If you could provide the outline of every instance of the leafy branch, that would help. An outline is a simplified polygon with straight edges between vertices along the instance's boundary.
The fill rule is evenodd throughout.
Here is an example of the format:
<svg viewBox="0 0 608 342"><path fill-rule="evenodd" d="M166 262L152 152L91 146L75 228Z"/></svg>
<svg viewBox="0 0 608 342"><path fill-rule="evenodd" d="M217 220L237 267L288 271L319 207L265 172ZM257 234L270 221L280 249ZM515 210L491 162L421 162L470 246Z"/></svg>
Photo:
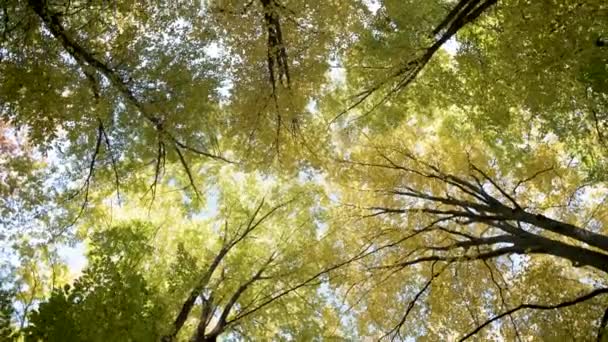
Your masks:
<svg viewBox="0 0 608 342"><path fill-rule="evenodd" d="M408 59L395 68L396 70L383 79L364 90L354 95L355 102L339 113L331 120L330 124L335 122L345 114L367 101L372 95L385 88L389 88L387 92L383 94L380 100L373 104L371 108L357 118L360 119L370 114L394 95L405 88L412 83L442 45L450 39L461 29L468 24L474 21L492 6L498 2L498 0L460 0L442 21L441 23L436 26L431 35L434 39L433 43L416 56Z"/></svg>
<svg viewBox="0 0 608 342"><path fill-rule="evenodd" d="M177 152L181 163L184 167L196 194L198 193L185 160L179 148L184 149L201 156L228 163L235 163L221 155L217 155L185 144L170 132L166 128L162 119L150 110L148 106L141 100L136 97L134 92L119 74L106 63L96 57L96 56L70 37L63 25L60 14L56 13L49 9L46 1L40 0L29 0L28 5L38 16L51 33L61 44L66 51L74 58L89 80L94 83L94 87L95 98L99 97L96 77L91 73L96 72L104 76L117 91L122 95L124 99L135 107L152 126L157 131L160 140L166 140L172 144ZM158 180L158 171L155 175L154 189Z"/></svg>

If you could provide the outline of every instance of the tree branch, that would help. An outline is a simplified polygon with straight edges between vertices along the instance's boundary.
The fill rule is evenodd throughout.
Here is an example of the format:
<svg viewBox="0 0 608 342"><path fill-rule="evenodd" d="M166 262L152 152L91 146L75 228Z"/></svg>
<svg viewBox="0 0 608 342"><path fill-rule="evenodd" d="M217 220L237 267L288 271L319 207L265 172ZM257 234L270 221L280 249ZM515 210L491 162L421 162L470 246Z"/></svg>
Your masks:
<svg viewBox="0 0 608 342"><path fill-rule="evenodd" d="M172 331L161 339L164 342L169 342L173 341L183 326L195 304L196 299L208 284L212 276L225 257L231 250L236 245L248 236L251 232L279 209L290 203L294 199L282 203L274 207L265 214L257 222L255 219L259 213L265 201L262 199L251 216L247 225L242 233L238 234L231 240L225 240L220 250L205 272L204 272L196 286L192 290L187 298L182 305L179 313L174 321ZM228 325L230 322L226 322Z"/></svg>
<svg viewBox="0 0 608 342"><path fill-rule="evenodd" d="M117 193L117 197L119 204L120 202L120 180L117 165L116 159L113 152L109 138L105 130L102 122L101 119L97 119L99 120L99 125L100 131L102 134L104 138L110 157L115 178L115 184Z"/></svg>
<svg viewBox="0 0 608 342"><path fill-rule="evenodd" d="M434 261L431 265L431 276L422 288L416 293L414 297L409 303L404 314L401 319L396 326L380 338L381 340L390 335L394 333L392 340L394 340L396 336L400 334L401 329L405 323L409 314L420 297L427 289L430 286L434 279L438 277L448 266L443 267L439 272L435 273L434 270L437 261Z"/></svg>
<svg viewBox="0 0 608 342"><path fill-rule="evenodd" d="M347 108L335 116L330 122L330 124L335 122L346 113L363 103L372 95L389 84L393 85L382 97L379 101L372 105L372 108L361 115L356 120L360 119L368 115L391 97L414 81L420 72L421 72L441 46L450 39L462 28L475 20L484 12L499 0L483 0L480 5L480 0L461 0L455 7L432 32L433 37L440 33L440 37L435 37L434 43L424 49L423 52L416 57L409 59L405 62L394 72L387 77L359 93L358 100Z"/></svg>
<svg viewBox="0 0 608 342"><path fill-rule="evenodd" d="M225 306L214 328L206 337L214 337L220 335L226 328L228 326L227 321L228 316L236 303L242 294L254 283L259 280L264 279L262 274L275 259L277 253L272 253L271 255L251 278L241 285L233 294ZM195 341L200 342L204 341L204 339L195 339Z"/></svg>
<svg viewBox="0 0 608 342"><path fill-rule="evenodd" d="M464 341L475 335L485 327L490 324L498 320L499 320L505 316L510 315L520 310L526 309L543 310L550 310L562 308L578 304L603 294L608 293L608 288L601 288L591 291L591 292L577 298L564 302L557 304L552 305L536 304L522 304L510 310L504 312L489 319L459 340L460 341Z"/></svg>
<svg viewBox="0 0 608 342"><path fill-rule="evenodd" d="M176 145L182 148L186 148L184 144L180 142L169 132L163 126L163 120L147 109L143 102L138 99L120 75L108 65L96 57L68 35L61 21L60 16L47 8L47 4L45 0L28 0L29 7L38 15L46 27L51 33L61 44L66 51L74 58L85 74L90 76L89 68L92 68L108 79L111 85L115 87L122 96L137 109L159 134L167 137ZM229 162L226 158L193 148L187 148L191 151L204 156L226 162Z"/></svg>

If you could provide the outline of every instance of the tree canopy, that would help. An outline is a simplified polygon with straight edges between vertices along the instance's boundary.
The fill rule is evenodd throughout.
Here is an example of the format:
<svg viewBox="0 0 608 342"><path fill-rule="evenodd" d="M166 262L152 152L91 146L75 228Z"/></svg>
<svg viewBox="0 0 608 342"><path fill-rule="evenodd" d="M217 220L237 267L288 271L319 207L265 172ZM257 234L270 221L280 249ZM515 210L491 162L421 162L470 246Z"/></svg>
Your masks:
<svg viewBox="0 0 608 342"><path fill-rule="evenodd" d="M435 0L429 1L361 0L339 1L264 0L146 1L4 0L0 2L0 339L10 341L358 341L363 340L428 341L500 340L515 341L608 341L608 4L601 0Z"/></svg>

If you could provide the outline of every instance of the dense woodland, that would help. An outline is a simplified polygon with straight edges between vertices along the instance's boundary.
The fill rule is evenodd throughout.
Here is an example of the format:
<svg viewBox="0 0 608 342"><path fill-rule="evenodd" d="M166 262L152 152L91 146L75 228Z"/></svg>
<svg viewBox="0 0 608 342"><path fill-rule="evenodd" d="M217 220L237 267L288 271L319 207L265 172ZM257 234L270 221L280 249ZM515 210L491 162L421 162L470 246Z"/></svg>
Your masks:
<svg viewBox="0 0 608 342"><path fill-rule="evenodd" d="M0 0L0 341L608 341L608 3L604 0L186 0L166 1L100 0Z"/></svg>

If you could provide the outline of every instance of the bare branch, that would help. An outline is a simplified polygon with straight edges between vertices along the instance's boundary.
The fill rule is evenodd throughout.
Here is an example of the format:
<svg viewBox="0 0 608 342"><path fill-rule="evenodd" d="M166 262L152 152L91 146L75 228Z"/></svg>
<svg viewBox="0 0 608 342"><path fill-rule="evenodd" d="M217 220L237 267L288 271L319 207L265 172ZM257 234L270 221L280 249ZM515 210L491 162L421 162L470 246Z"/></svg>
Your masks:
<svg viewBox="0 0 608 342"><path fill-rule="evenodd" d="M50 238L50 242L53 242L66 232L69 229L75 225L83 214L89 202L89 193L90 187L94 174L97 158L99 154L102 141L103 133L103 127L100 122L97 131L97 136L95 146L89 163L88 172L87 176L83 185L75 194L76 195L70 197L71 199L84 191L84 198L79 210L75 217L67 224L56 232L54 232Z"/></svg>
<svg viewBox="0 0 608 342"><path fill-rule="evenodd" d="M511 192L514 194L515 194L518 187L527 182L531 181L542 174L553 170L554 168L553 166L548 168L540 170L536 172L532 175L524 179L518 181L514 187Z"/></svg>
<svg viewBox="0 0 608 342"><path fill-rule="evenodd" d="M97 137L94 151L91 157L89 165L88 173L87 177L83 186L84 192L84 198L83 209L88 202L88 198L90 185L94 173L97 157L99 153L102 140L103 132L103 126L100 124L97 131Z"/></svg>
<svg viewBox="0 0 608 342"><path fill-rule="evenodd" d="M431 265L431 276L422 288L417 292L413 298L409 303L404 314L401 319L395 327L380 338L381 340L390 335L394 334L392 340L394 340L396 336L400 334L401 329L405 323L409 314L420 297L427 289L430 286L434 279L438 277L448 266L443 267L439 272L435 273L434 269L437 262L438 261L434 261Z"/></svg>
<svg viewBox="0 0 608 342"><path fill-rule="evenodd" d="M447 25L455 19L461 11L466 13L466 10L463 11L463 8L468 5L469 6L479 2L480 1L468 0L460 0L454 7L437 27L436 26L432 33L434 35L438 34L447 27Z"/></svg>
<svg viewBox="0 0 608 342"><path fill-rule="evenodd" d="M482 170L475 165L473 163L469 162L471 168L483 176L483 178L490 182L495 188L513 204L517 209L521 209L520 205L519 205L515 199L511 196L496 182L490 177Z"/></svg>
<svg viewBox="0 0 608 342"><path fill-rule="evenodd" d="M578 304L591 299L595 297L603 294L608 293L608 288L600 288L592 291L584 295L574 299L557 304L552 305L536 304L522 304L510 310L504 312L489 319L459 340L460 341L464 341L475 335L485 327L490 324L498 320L499 320L505 316L510 315L520 310L526 309L543 310L551 310L558 309Z"/></svg>
<svg viewBox="0 0 608 342"><path fill-rule="evenodd" d="M483 260L484 265L490 274L490 278L493 283L498 290L499 296L501 300L502 308L503 310L509 308L505 299L503 287L499 284L494 275L494 271L488 263L487 260ZM518 329L517 325L513 316L512 315L508 315L516 336L517 341L521 341L521 338ZM504 278L503 281L504 283Z"/></svg>
<svg viewBox="0 0 608 342"><path fill-rule="evenodd" d="M185 144L176 139L178 138L171 137L172 141L179 147L199 155L214 159L220 160L224 162L232 164L236 164L236 162L219 155L212 154L204 151Z"/></svg>
<svg viewBox="0 0 608 342"><path fill-rule="evenodd" d="M109 138L105 130L102 122L100 118L99 120L99 124L100 132L101 132L103 136L108 150L108 155L109 153L115 178L115 184L117 193L117 197L119 204L120 202L120 180L118 171L117 166L116 157L115 159L114 153L111 146Z"/></svg>
<svg viewBox="0 0 608 342"><path fill-rule="evenodd" d="M156 192L158 184L161 178L161 175L164 171L165 162L166 158L166 150L165 145L163 141L159 139L157 145L158 145L155 165L154 176L153 182L143 196L144 198L148 192L151 192L151 199L150 201L149 212L156 197Z"/></svg>
<svg viewBox="0 0 608 342"><path fill-rule="evenodd" d="M375 216L385 213L404 213L417 211L437 215L450 215L482 222L486 224L497 224L494 222L505 222L512 221L530 224L538 228L579 241L608 252L608 236L578 227L568 223L555 220L540 214L535 214L525 210L495 181L480 169L471 163L471 167L499 190L515 207L510 207L487 193L481 186L477 187L455 176L444 173L437 168L427 164L422 164L434 170L437 174L426 175L422 172L415 172L420 175L448 183L452 182L466 186L467 191L478 192L471 200L465 200L438 196L428 195L414 189L406 187L407 191L395 190L391 192L395 194L426 200L430 202L439 203L454 207L459 207L464 210L424 208L415 209L411 208L406 209L373 207L367 209L378 211L370 216ZM382 165L366 163L357 163L357 164L374 167L387 167L410 172L408 168L391 165Z"/></svg>
<svg viewBox="0 0 608 342"><path fill-rule="evenodd" d="M194 181L194 179L187 162L186 161L179 147L180 146L175 145L175 150L177 153L180 161L186 173L189 180L191 186L198 200L201 201L201 197L197 187Z"/></svg>
<svg viewBox="0 0 608 342"><path fill-rule="evenodd" d="M505 247L499 248L486 252L475 255L447 256L433 255L420 257L415 259L387 265L383 265L372 267L372 269L379 269L402 268L421 263L427 262L444 261L448 262L459 261L466 261L485 260L495 258L504 255L513 254L534 253L539 251L540 247L532 246L526 248L519 246L512 246L510 247Z"/></svg>
<svg viewBox="0 0 608 342"><path fill-rule="evenodd" d="M282 290L275 294L267 296L260 304L248 310L245 310L237 315L232 319L227 322L227 324L231 324L260 310L283 297L305 286L316 285L315 281L321 277L345 266L353 262L361 259L370 254L367 251L371 245L370 243L358 253L351 257L343 261L328 267L316 273L298 284L283 290Z"/></svg>

